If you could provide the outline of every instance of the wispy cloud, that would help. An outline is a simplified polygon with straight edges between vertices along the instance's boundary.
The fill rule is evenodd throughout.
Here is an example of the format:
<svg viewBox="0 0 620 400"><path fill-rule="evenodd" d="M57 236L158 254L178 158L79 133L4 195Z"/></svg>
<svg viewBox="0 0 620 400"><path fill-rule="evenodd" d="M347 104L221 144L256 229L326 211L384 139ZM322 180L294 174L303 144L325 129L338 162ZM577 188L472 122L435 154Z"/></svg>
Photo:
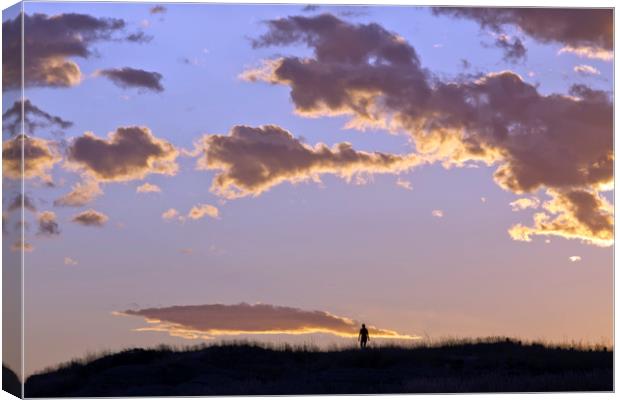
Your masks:
<svg viewBox="0 0 620 400"><path fill-rule="evenodd" d="M573 68L574 71L582 75L600 75L600 71L594 67L589 65L581 64L583 65L578 65Z"/></svg>
<svg viewBox="0 0 620 400"><path fill-rule="evenodd" d="M413 189L412 184L410 181L400 178L399 177L396 181L396 185L406 190L411 190Z"/></svg>
<svg viewBox="0 0 620 400"><path fill-rule="evenodd" d="M73 266L78 265L78 261L70 257L65 257L64 260L64 264L67 265Z"/></svg>

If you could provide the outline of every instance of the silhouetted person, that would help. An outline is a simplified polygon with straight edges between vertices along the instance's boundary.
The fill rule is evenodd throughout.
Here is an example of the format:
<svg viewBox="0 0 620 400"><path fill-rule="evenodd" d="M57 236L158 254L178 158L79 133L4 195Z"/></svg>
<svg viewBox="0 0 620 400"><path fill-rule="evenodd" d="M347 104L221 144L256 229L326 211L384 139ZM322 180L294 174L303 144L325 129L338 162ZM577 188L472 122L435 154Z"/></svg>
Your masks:
<svg viewBox="0 0 620 400"><path fill-rule="evenodd" d="M367 329L363 323L362 326L359 332L358 340L360 341L360 345L362 349L366 348L367 343L369 340L369 333Z"/></svg>

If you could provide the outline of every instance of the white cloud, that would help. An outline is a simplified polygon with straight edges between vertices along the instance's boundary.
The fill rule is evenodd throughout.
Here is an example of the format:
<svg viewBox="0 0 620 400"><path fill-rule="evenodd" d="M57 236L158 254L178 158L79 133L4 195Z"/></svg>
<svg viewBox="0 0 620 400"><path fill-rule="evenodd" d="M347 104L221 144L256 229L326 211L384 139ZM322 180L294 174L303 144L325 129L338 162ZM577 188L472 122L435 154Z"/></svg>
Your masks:
<svg viewBox="0 0 620 400"><path fill-rule="evenodd" d="M431 216L438 218L442 218L444 216L444 212L442 210L436 209L437 210L433 210L431 214L433 215Z"/></svg>
<svg viewBox="0 0 620 400"><path fill-rule="evenodd" d="M582 75L600 75L600 71L594 67L589 65L581 64L583 65L578 65L573 68L574 71Z"/></svg>
<svg viewBox="0 0 620 400"><path fill-rule="evenodd" d="M66 265L70 265L75 266L73 265L78 265L78 261L70 257L65 257L64 260L64 264Z"/></svg>
<svg viewBox="0 0 620 400"><path fill-rule="evenodd" d="M409 181L404 179L398 178L396 182L396 185L406 190L412 190L412 183Z"/></svg>

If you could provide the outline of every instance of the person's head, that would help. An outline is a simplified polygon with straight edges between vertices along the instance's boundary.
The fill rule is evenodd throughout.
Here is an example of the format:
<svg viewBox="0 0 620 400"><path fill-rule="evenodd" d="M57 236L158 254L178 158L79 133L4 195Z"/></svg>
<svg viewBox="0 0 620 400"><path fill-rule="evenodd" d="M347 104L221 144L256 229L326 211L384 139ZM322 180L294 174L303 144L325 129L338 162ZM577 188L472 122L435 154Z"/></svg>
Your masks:
<svg viewBox="0 0 620 400"><path fill-rule="evenodd" d="M363 322L362 327L363 328L365 328L365 324Z"/></svg>

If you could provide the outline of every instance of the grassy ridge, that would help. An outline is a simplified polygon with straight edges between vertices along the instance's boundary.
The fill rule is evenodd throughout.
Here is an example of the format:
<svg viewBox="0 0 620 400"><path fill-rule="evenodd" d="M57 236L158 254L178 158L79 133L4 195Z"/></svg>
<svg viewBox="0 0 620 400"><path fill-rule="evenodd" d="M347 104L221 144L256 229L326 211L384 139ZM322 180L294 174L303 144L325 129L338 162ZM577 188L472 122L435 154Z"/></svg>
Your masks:
<svg viewBox="0 0 620 400"><path fill-rule="evenodd" d="M163 346L153 349L131 349L112 354L92 355L31 376L26 380L25 391L27 397L170 395L312 394L493 392L498 391L520 392L543 391L613 391L613 352L601 346L591 347L576 345L555 346L496 338L474 340L456 340L439 343L410 346L383 346L364 350L342 348L322 351L310 346L269 346L243 342L179 349Z"/></svg>

